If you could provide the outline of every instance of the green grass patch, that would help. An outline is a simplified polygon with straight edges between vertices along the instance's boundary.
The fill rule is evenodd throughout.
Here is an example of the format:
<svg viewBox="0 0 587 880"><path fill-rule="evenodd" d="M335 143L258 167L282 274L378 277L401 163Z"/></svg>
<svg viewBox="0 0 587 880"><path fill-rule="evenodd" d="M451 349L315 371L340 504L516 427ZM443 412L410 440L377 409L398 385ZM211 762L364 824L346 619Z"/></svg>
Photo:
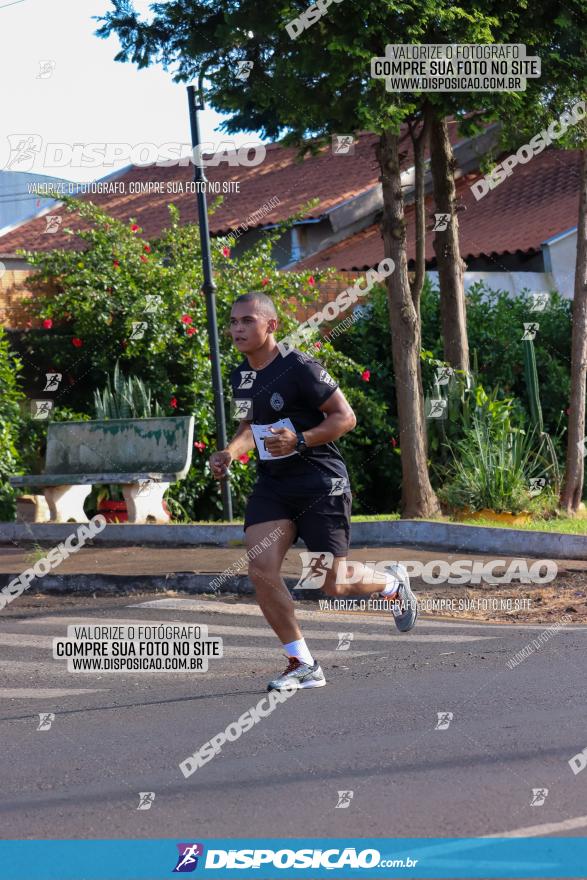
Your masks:
<svg viewBox="0 0 587 880"><path fill-rule="evenodd" d="M526 531L539 531L555 533L568 534L587 535L587 518L556 517L547 519L536 518L525 524L517 525L513 526L507 523L494 521L489 519L459 520L458 523L467 525L521 530ZM442 518L442 521L458 524L457 521L449 518Z"/></svg>
<svg viewBox="0 0 587 880"><path fill-rule="evenodd" d="M546 519L536 518L527 524L512 526L508 523L498 522L488 519L462 520L456 520L446 516L442 516L434 519L421 520L425 522L442 522L452 524L462 524L473 526L522 530L527 531L540 531L565 534L587 535L587 517L572 518L568 517L555 517ZM352 523L387 521L400 521L400 515L396 513L389 514L369 515L356 515L351 517ZM224 521L198 521L190 524L194 525L242 525L244 520L236 519L231 523Z"/></svg>

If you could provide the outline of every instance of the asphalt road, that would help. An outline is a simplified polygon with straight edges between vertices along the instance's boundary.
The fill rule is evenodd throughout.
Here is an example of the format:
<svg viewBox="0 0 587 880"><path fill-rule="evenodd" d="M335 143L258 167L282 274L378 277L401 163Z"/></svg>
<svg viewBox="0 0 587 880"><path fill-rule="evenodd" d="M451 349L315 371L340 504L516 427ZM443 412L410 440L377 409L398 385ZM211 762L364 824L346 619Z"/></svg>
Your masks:
<svg viewBox="0 0 587 880"><path fill-rule="evenodd" d="M587 746L586 669L587 628L567 626L538 643L543 626L487 625L423 619L412 633L400 636L387 615L325 614L313 607L302 612L305 637L327 673L328 687L295 694L186 780L178 764L264 697L266 681L283 667L279 646L253 604L202 599L156 600L145 598L22 598L0 613L1 837L32 839L79 838L308 837L459 837L516 834L584 836L587 829L587 772L573 773L567 761ZM51 654L52 637L65 635L68 624L172 622L207 624L211 635L223 638L224 658L211 660L208 672L72 673ZM540 645L512 669L506 664L534 640ZM40 713L55 713L50 729L38 730ZM155 794L149 809L138 809L140 791ZM348 650L337 650L340 632L353 633ZM549 789L543 803L532 805L533 789ZM453 713L449 725L440 730L438 713Z"/></svg>

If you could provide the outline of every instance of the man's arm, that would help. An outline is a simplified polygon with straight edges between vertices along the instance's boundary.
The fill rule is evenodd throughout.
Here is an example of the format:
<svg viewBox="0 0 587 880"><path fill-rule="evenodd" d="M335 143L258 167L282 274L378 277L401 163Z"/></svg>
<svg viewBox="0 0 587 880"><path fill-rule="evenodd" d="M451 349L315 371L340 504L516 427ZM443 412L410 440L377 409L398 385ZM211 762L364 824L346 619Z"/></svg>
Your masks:
<svg viewBox="0 0 587 880"><path fill-rule="evenodd" d="M251 423L247 421L240 421L238 428L234 436L225 449L230 452L233 459L255 448L255 443L251 427Z"/></svg>
<svg viewBox="0 0 587 880"><path fill-rule="evenodd" d="M234 436L225 449L214 452L210 458L210 466L213 476L217 479L224 479L227 475L229 466L233 460L249 451L255 447L254 439L250 423L245 421L240 421L239 426Z"/></svg>
<svg viewBox="0 0 587 880"><path fill-rule="evenodd" d="M320 425L303 432L303 436L307 446L312 447L334 441L353 429L356 424L356 418L353 411L341 390L337 388L330 396L324 404L318 408L327 415ZM271 432L274 436L270 439L265 439L265 445L272 455L276 456L287 455L295 450L297 442L297 435L286 428L275 429L271 428Z"/></svg>
<svg viewBox="0 0 587 880"><path fill-rule="evenodd" d="M327 415L322 423L315 427L303 432L304 439L308 447L318 446L336 440L356 427L356 417L351 407L339 387L331 395L319 409Z"/></svg>

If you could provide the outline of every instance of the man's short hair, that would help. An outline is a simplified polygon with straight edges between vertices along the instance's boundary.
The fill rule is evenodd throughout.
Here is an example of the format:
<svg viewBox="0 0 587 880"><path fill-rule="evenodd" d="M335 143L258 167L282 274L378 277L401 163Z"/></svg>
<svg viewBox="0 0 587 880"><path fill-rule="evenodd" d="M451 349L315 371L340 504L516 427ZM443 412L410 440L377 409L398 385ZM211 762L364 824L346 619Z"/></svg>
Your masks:
<svg viewBox="0 0 587 880"><path fill-rule="evenodd" d="M274 304L271 298L261 291L251 291L251 292L241 295L234 301L233 305L240 303L255 303L259 311L260 311L268 318L278 318L277 312Z"/></svg>

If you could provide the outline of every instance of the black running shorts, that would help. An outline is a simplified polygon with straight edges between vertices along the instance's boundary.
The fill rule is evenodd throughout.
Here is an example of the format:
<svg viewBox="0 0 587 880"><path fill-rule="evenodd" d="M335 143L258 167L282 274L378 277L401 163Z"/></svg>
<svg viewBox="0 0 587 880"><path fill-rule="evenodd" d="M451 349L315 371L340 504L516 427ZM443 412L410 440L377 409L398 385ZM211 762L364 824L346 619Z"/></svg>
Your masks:
<svg viewBox="0 0 587 880"><path fill-rule="evenodd" d="M321 494L293 494L290 488L259 480L255 485L248 501L245 514L244 528L266 522L285 519L293 522L297 531L296 539L301 536L309 551L331 552L335 557L345 557L348 551L350 536L350 525L352 497L349 491L341 495L329 495L327 487Z"/></svg>

